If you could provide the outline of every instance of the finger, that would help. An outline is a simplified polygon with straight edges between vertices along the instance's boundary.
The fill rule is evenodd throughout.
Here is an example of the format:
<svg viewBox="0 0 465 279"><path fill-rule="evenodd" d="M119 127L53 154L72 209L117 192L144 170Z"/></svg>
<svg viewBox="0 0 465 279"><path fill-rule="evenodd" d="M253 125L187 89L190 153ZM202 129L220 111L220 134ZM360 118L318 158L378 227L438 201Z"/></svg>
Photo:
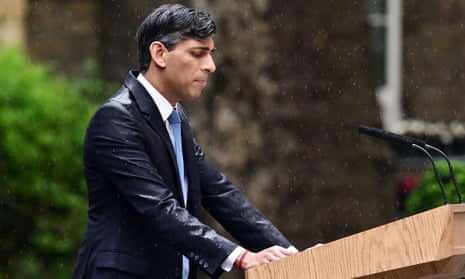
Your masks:
<svg viewBox="0 0 465 279"><path fill-rule="evenodd" d="M286 248L284 248L279 246L274 250L273 250L276 255L288 256L294 253L293 252L293 251Z"/></svg>
<svg viewBox="0 0 465 279"><path fill-rule="evenodd" d="M288 255L284 253L284 252L280 250L275 250L277 251L269 251L271 252L266 254L266 258L267 258L272 261L279 260L287 257Z"/></svg>
<svg viewBox="0 0 465 279"><path fill-rule="evenodd" d="M265 264L272 262L271 261L271 260L267 258L263 258L262 263Z"/></svg>
<svg viewBox="0 0 465 279"><path fill-rule="evenodd" d="M270 254L268 255L266 255L265 259L271 262L271 261L275 261L280 259L283 258L278 255Z"/></svg>
<svg viewBox="0 0 465 279"><path fill-rule="evenodd" d="M281 259L286 257L291 254L287 251L279 250L280 251L276 251L273 255L278 258Z"/></svg>
<svg viewBox="0 0 465 279"><path fill-rule="evenodd" d="M269 251L279 251L283 252L288 251L286 248L279 246L276 245L271 247L265 250Z"/></svg>
<svg viewBox="0 0 465 279"><path fill-rule="evenodd" d="M285 256L280 250L276 249L268 249L262 252L264 253L262 254L264 258L272 259L274 260L276 258L280 258L284 256Z"/></svg>

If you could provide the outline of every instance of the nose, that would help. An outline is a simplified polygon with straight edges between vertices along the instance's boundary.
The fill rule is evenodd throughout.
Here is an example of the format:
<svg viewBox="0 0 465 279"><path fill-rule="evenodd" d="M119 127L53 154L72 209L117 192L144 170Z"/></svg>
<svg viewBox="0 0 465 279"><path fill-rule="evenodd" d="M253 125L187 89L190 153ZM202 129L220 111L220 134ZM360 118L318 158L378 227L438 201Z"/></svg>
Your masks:
<svg viewBox="0 0 465 279"><path fill-rule="evenodd" d="M202 66L202 70L209 73L212 73L216 71L216 66L213 58L212 55L207 55L204 60Z"/></svg>

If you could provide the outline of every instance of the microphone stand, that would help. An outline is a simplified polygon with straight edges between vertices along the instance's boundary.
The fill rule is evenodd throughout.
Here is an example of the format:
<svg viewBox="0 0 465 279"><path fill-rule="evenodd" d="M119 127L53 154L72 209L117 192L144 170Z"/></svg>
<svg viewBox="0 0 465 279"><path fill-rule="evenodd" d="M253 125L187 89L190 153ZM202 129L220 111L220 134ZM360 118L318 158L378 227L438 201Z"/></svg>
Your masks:
<svg viewBox="0 0 465 279"><path fill-rule="evenodd" d="M444 204L448 204L449 202L447 197L445 191L444 187L443 182L440 176L433 158L429 152L424 148L414 143L410 146L421 151L425 154L426 154L428 158L429 158L432 164L435 175L440 187L441 192L443 197L444 203Z"/></svg>
<svg viewBox="0 0 465 279"><path fill-rule="evenodd" d="M445 192L444 185L439 174L433 158L429 152L425 149L429 149L438 152L447 162L449 168L450 178L452 178L456 193L458 197L460 203L464 203L460 189L458 186L454 170L447 155L438 148L427 144L423 141L418 139L399 135L376 128L363 126L359 126L359 132L364 134L386 140L398 145L403 146L414 148L421 151L428 156L431 162L443 196L445 205L449 203Z"/></svg>
<svg viewBox="0 0 465 279"><path fill-rule="evenodd" d="M444 152L437 148L428 144L425 144L425 147L429 149L433 150L440 154L446 161L448 165L449 170L455 189L457 195L459 200L459 203L464 203L464 201L462 197L460 189L459 189L454 170L448 157Z"/></svg>

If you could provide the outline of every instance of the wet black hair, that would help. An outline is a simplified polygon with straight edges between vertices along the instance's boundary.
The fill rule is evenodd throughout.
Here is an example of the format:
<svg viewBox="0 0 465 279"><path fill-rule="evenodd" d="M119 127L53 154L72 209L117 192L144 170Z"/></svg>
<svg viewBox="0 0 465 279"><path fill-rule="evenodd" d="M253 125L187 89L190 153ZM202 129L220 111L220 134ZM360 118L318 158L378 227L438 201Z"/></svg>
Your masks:
<svg viewBox="0 0 465 279"><path fill-rule="evenodd" d="M176 44L181 41L190 38L200 40L204 40L214 35L216 31L216 27L215 23L209 14L191 9L179 4L165 4L156 9L144 19L137 32L137 36L139 53L139 64L140 70L144 72L148 69L151 58L149 48L152 42L159 41L170 51L175 48Z"/></svg>

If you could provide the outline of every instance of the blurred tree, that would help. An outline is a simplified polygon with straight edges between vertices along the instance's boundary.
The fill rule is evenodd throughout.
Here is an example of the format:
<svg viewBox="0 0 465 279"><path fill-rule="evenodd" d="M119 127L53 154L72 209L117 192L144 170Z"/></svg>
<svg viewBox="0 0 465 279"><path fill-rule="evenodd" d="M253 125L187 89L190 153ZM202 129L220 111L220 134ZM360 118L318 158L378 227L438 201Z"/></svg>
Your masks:
<svg viewBox="0 0 465 279"><path fill-rule="evenodd" d="M38 278L38 274L43 278L69 278L76 256L76 252L85 229L86 209L85 186L82 173L81 152L82 140L87 122L90 117L92 106L80 93L87 85L69 82L65 78L54 78L45 67L33 64L22 52L16 49L9 49L0 52L0 235L0 278Z"/></svg>

